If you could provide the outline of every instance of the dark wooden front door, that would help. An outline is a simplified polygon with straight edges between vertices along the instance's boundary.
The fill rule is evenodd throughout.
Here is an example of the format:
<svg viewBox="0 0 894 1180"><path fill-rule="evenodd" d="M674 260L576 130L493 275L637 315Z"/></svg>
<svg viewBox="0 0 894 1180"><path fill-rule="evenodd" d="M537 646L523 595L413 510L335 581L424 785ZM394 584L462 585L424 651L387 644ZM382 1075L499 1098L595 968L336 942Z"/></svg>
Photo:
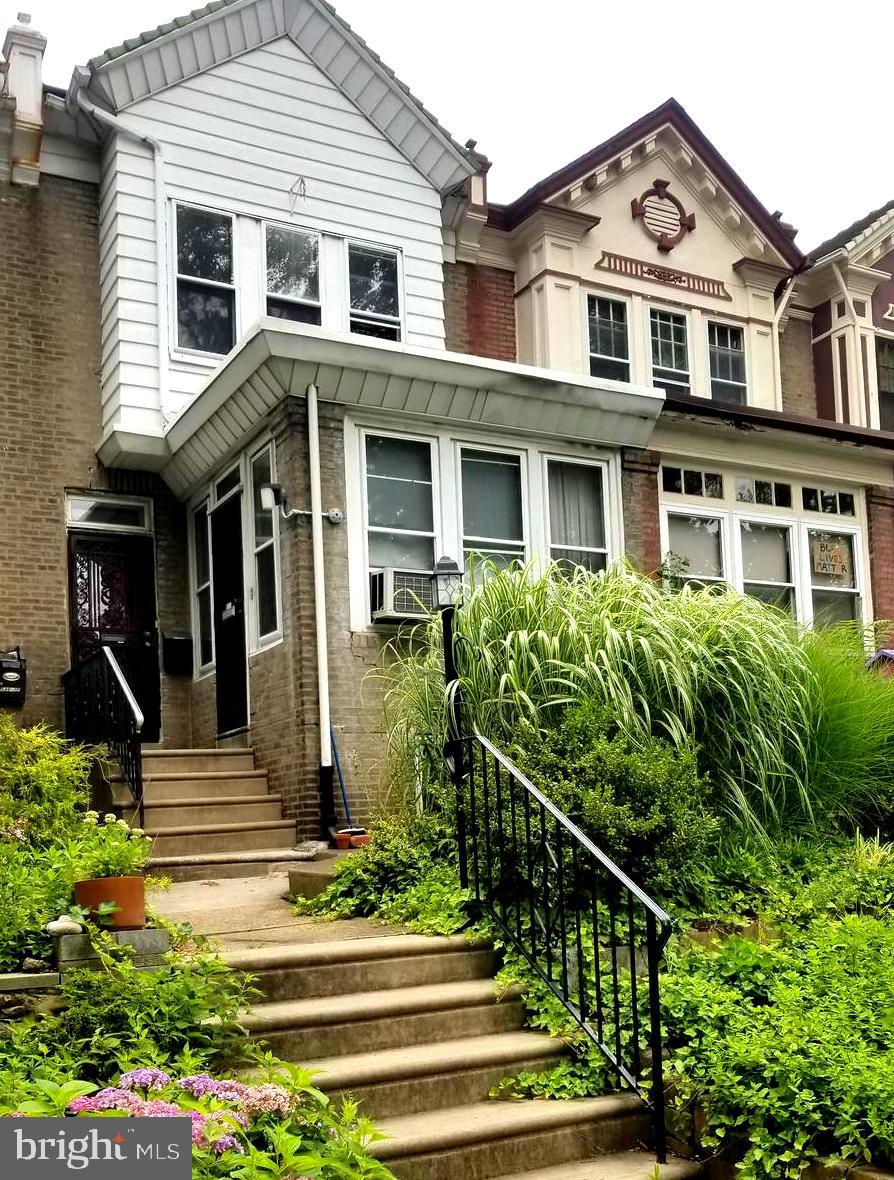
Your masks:
<svg viewBox="0 0 894 1180"><path fill-rule="evenodd" d="M242 496L238 492L213 511L211 520L215 658L216 666L216 702L218 733L223 734L246 727L248 722L247 671L242 540Z"/></svg>
<svg viewBox="0 0 894 1180"><path fill-rule="evenodd" d="M72 665L80 662L102 646L110 646L144 715L143 742L158 742L160 734L160 679L156 609L154 542L149 536L94 532L71 532L69 536L69 589Z"/></svg>

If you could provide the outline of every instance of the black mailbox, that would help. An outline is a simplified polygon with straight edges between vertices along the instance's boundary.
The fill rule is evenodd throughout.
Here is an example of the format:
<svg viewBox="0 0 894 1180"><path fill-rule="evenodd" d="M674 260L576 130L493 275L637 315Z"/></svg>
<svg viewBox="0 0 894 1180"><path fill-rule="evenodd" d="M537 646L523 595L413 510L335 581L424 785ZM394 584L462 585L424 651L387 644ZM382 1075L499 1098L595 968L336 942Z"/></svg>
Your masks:
<svg viewBox="0 0 894 1180"><path fill-rule="evenodd" d="M162 632L162 666L165 673L170 676L193 676L193 643L191 633L184 631L170 630Z"/></svg>
<svg viewBox="0 0 894 1180"><path fill-rule="evenodd" d="M22 657L19 647L5 652L0 651L0 707L15 708L23 707L26 690L26 660Z"/></svg>

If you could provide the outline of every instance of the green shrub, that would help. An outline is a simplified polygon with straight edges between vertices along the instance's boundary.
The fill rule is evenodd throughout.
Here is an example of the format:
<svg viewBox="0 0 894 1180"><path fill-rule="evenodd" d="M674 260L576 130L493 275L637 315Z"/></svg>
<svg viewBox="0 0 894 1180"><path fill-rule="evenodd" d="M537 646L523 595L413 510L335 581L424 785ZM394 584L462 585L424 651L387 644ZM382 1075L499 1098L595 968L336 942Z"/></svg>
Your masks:
<svg viewBox="0 0 894 1180"><path fill-rule="evenodd" d="M64 859L50 851L36 851L15 840L0 841L0 971L16 970L26 957L46 958L51 950L51 939L43 932L47 922L65 912L71 901L71 882Z"/></svg>
<svg viewBox="0 0 894 1180"><path fill-rule="evenodd" d="M635 746L612 721L604 707L588 704L567 710L559 724L519 742L523 752L517 757L522 770L528 773L535 785L602 850L637 881L666 891L671 885L678 887L702 861L707 848L717 835L718 822L708 809L708 785L699 775L692 749L676 750L663 740L651 739Z"/></svg>
<svg viewBox="0 0 894 1180"><path fill-rule="evenodd" d="M70 834L89 805L89 779L96 752L68 743L59 735L45 726L23 729L17 728L9 714L0 714L0 837L20 832L34 847L45 847Z"/></svg>

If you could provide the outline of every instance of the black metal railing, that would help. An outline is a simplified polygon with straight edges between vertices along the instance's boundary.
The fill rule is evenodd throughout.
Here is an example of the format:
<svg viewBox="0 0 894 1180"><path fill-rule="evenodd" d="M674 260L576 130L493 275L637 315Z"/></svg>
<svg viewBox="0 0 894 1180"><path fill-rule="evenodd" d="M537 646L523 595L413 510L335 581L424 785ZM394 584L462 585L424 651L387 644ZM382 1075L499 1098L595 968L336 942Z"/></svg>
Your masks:
<svg viewBox="0 0 894 1180"><path fill-rule="evenodd" d="M478 734L451 743L456 787L460 879L477 903L556 996L587 1038L602 1052L615 1074L646 1102L652 1113L657 1160L664 1162L666 1151L663 1066L658 973L660 959L672 928L669 916L597 847L488 740Z"/></svg>
<svg viewBox="0 0 894 1180"><path fill-rule="evenodd" d="M114 654L108 646L101 646L62 676L64 696L66 736L76 741L106 746L118 761L125 785L129 789L141 828L144 816L141 746L143 715Z"/></svg>

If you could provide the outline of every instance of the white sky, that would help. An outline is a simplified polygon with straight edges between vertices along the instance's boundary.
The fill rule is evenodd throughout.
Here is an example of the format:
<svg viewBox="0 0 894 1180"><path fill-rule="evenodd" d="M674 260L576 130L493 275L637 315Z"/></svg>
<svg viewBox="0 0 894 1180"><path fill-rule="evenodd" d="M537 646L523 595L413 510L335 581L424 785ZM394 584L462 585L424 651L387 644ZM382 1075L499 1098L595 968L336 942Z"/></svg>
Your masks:
<svg viewBox="0 0 894 1180"><path fill-rule="evenodd" d="M894 173L886 134L891 88L887 51L894 28L894 10L887 0L851 0L846 11L802 0L606 0L335 0L337 9L461 143L471 136L494 163L489 180L490 200L510 201L533 183L612 134L670 96L675 96L770 211L778 209L799 228L798 245L805 251L894 195ZM191 0L20 0L48 41L44 81L66 86L73 66L130 36L187 11ZM2 9L4 27L15 19L16 8Z"/></svg>

